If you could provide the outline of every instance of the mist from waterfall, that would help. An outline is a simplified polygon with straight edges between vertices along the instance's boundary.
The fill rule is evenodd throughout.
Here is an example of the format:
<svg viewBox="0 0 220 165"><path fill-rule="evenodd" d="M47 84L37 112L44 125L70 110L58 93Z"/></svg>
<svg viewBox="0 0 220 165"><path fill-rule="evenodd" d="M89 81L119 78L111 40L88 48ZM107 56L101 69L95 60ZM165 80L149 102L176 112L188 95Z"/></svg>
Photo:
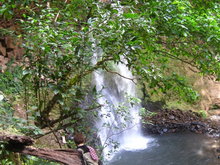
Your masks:
<svg viewBox="0 0 220 165"><path fill-rule="evenodd" d="M94 72L94 82L97 91L100 91L100 96L97 101L103 106L99 112L100 120L97 124L98 131L98 135L104 148L104 155L105 159L111 159L114 154L109 155L112 151L118 144L118 150L141 150L147 148L147 144L151 139L142 136L140 126L140 122L139 109L141 108L140 104L133 104L128 102L129 98L137 98L135 83L131 80L134 78L132 74L128 69L125 64L120 63L115 67L115 71L119 74L107 73L101 70Z"/></svg>

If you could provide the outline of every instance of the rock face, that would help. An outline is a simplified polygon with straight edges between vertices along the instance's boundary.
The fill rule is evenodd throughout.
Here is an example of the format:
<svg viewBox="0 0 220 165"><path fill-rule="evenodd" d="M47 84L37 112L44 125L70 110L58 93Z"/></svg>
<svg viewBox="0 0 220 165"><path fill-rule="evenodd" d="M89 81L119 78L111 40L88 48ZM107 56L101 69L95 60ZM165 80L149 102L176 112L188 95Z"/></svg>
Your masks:
<svg viewBox="0 0 220 165"><path fill-rule="evenodd" d="M21 43L21 40L15 40L14 38L7 36L5 37L0 37L0 61L1 71L4 71L6 67L6 65L9 61L13 59L17 61L21 60L22 57L24 53L24 49L20 47Z"/></svg>
<svg viewBox="0 0 220 165"><path fill-rule="evenodd" d="M15 60L14 65L20 61L24 53L24 49L20 46L22 46L22 40L15 36L12 37L12 36L4 34L1 34L1 30L0 33L0 70L1 72L5 70L6 68L7 63L11 60ZM16 18L12 18L11 20L6 20L2 18L0 20L0 30L5 29L2 31L7 30L15 32L12 34L14 35L21 33L18 31L20 31L18 23L16 23L16 19L21 17L23 15L19 13L18 13Z"/></svg>
<svg viewBox="0 0 220 165"><path fill-rule="evenodd" d="M220 126L210 120L203 119L199 114L191 111L171 110L161 110L163 111L159 111L156 115L146 117L142 120L144 120L146 124L143 124L143 128L145 132L157 134L171 133L176 132L188 130L197 133L206 133L212 136L216 137L220 137Z"/></svg>
<svg viewBox="0 0 220 165"><path fill-rule="evenodd" d="M201 109L208 111L213 109L213 106L218 106L220 109L220 82L215 80L215 77L209 76L205 77L202 77L195 82L194 86L200 91L201 97L200 105Z"/></svg>

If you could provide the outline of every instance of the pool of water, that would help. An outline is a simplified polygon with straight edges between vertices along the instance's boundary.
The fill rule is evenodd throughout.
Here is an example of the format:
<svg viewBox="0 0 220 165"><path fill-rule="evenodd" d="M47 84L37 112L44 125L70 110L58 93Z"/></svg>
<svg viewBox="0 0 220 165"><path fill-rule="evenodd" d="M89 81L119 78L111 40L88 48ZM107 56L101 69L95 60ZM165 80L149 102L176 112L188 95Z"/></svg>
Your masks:
<svg viewBox="0 0 220 165"><path fill-rule="evenodd" d="M115 154L111 161L108 162L107 165L220 165L220 159L217 158L214 147L219 144L219 141L215 139L207 137L208 136L189 133L175 133L177 134L172 134L153 136L152 137L154 140L148 144L147 149L143 150L130 151L122 150Z"/></svg>

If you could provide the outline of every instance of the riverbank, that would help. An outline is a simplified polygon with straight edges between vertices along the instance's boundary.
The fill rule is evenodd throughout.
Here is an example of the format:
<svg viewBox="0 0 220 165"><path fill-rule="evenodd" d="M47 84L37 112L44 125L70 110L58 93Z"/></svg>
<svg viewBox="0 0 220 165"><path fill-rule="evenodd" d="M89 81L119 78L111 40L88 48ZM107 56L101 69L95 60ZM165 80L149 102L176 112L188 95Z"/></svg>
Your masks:
<svg viewBox="0 0 220 165"><path fill-rule="evenodd" d="M170 110L166 109L158 112L152 115L149 115L142 119L144 124L142 124L143 132L149 135L150 134L161 134L159 135L165 134L172 133L189 131L198 134L205 134L209 136L214 138L216 142L214 143L212 148L217 158L220 159L220 128L219 121L217 120L213 120L210 118L203 118L201 114L188 110L190 111L174 110ZM212 144L210 144L211 148Z"/></svg>
<svg viewBox="0 0 220 165"><path fill-rule="evenodd" d="M192 132L202 134L200 133L207 134L210 136L216 137L220 137L220 127L218 123L212 120L203 118L202 115L196 112L190 111L192 110L186 111L178 110L170 110L166 109L158 112L153 115L149 115L142 119L145 124L143 124L143 128L144 132L146 132L155 134L159 134L170 133L179 132L187 130Z"/></svg>

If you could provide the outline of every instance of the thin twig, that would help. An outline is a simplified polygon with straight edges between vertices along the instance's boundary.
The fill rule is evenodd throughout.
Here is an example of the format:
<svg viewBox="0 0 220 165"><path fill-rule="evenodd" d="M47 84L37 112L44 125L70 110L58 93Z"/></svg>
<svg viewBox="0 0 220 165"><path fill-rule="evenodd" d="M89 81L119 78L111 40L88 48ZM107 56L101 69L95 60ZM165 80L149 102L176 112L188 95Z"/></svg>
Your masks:
<svg viewBox="0 0 220 165"><path fill-rule="evenodd" d="M54 20L54 22L57 22L57 20L60 14L60 10L59 10ZM66 4L68 0L65 0L64 4Z"/></svg>
<svg viewBox="0 0 220 165"><path fill-rule="evenodd" d="M106 146L107 148L108 143L107 145L107 142L110 138L114 136L119 135L124 132L130 129L131 129L137 125L139 123L132 125L134 126L128 127L127 128L120 131L121 132L114 133L110 135L109 136L110 132L110 131L113 127L113 123L112 123L109 129L107 137L105 140L104 144L103 142L103 147L101 151L100 150L101 154Z"/></svg>
<svg viewBox="0 0 220 165"><path fill-rule="evenodd" d="M57 119L50 121L50 125L52 125L53 127L53 125L66 119L75 115L76 115L76 110L75 112L73 108L72 112L73 113L71 113L61 116ZM99 105L95 107L90 107L86 109L83 110L87 111L90 111L101 107L103 105Z"/></svg>
<svg viewBox="0 0 220 165"><path fill-rule="evenodd" d="M37 139L38 139L51 133L54 131L55 132L68 127L72 125L72 123L67 123L69 124L66 124L55 129L49 131L43 134L39 135L31 136L32 138Z"/></svg>
<svg viewBox="0 0 220 165"><path fill-rule="evenodd" d="M48 125L49 129L51 130L58 143L60 148L62 149L62 147L60 143L59 139L55 133L55 131L51 128L49 124Z"/></svg>

